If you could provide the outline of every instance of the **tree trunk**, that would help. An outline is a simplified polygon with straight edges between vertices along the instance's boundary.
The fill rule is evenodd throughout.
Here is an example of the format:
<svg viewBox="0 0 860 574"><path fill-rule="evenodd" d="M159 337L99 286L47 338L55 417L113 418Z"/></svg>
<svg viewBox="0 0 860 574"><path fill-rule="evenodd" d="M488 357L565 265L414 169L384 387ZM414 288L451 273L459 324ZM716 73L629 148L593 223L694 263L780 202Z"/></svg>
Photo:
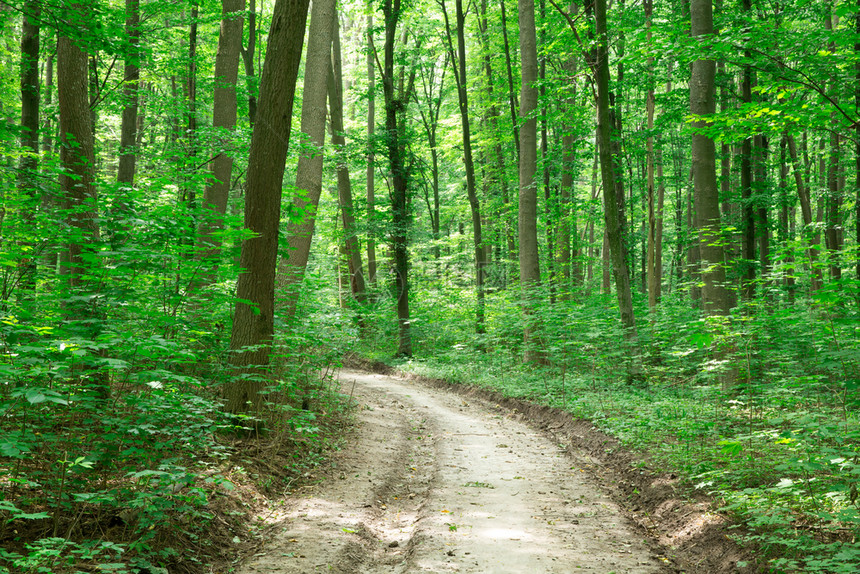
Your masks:
<svg viewBox="0 0 860 574"><path fill-rule="evenodd" d="M539 60L538 72L539 100L543 103L540 112L540 155L542 166L542 173L544 196L544 230L546 238L546 266L548 273L547 281L550 305L555 303L558 278L556 269L554 227L557 220L555 212L555 204L550 183L550 160L548 150L548 140L549 132L547 116L546 93L545 81L546 77L546 57ZM546 37L543 25L546 21L545 0L540 0L539 7L541 21L540 36L540 42L542 46L546 44Z"/></svg>
<svg viewBox="0 0 860 574"><path fill-rule="evenodd" d="M855 208L854 212L855 216L855 246L860 246L860 124L855 124ZM860 61L855 62L855 114L860 118ZM854 48L855 56L860 54L860 0L856 0L857 8L855 15L855 32L856 38ZM860 280L860 256L855 256L855 280ZM858 304L860 304L860 291L856 296Z"/></svg>
<svg viewBox="0 0 860 574"><path fill-rule="evenodd" d="M500 0L502 30L506 62L506 67L508 83L508 97L512 124L513 138L516 146L517 160L519 163L520 153L520 145L519 122L517 118L517 108L518 106L515 89L511 52L507 30L507 21L505 5L505 0Z"/></svg>
<svg viewBox="0 0 860 574"><path fill-rule="evenodd" d="M767 152L767 139L761 135L757 135L754 139L755 156L754 160L755 194L755 216L756 240L759 252L759 261L760 275L763 281L767 281L770 274L770 236L768 220L768 211L770 202L769 189L766 172Z"/></svg>
<svg viewBox="0 0 860 574"><path fill-rule="evenodd" d="M375 99L376 87L375 64L372 50L367 50L368 100L367 123L368 150L367 155L366 188L366 218L368 231L366 240L368 267L368 278L371 284L375 287L377 277L375 213L375 155L374 151L375 141ZM372 38L373 22L372 14L367 15L367 27L368 45L373 46Z"/></svg>
<svg viewBox="0 0 860 574"><path fill-rule="evenodd" d="M710 314L728 314L735 304L733 295L726 285L724 256L721 238L721 224L716 170L715 145L713 140L700 132L694 130L692 141L693 184L695 192L695 208L702 266L701 272L703 281L702 295L705 313ZM693 115L700 118L715 114L715 61L700 59L692 62L692 75L690 83L690 108ZM713 33L712 4L711 0L692 0L691 7L692 36L707 41ZM708 126L707 119L698 119L693 124L694 129L701 130Z"/></svg>
<svg viewBox="0 0 860 574"><path fill-rule="evenodd" d="M328 95L330 114L331 141L337 153L337 179L338 197L343 227L345 250L348 266L350 287L354 299L360 303L364 303L366 299L366 288L361 259L361 252L356 233L353 202L350 177L344 152L345 144L343 120L342 69L341 49L337 17L332 19L333 26L332 45L332 57L328 77Z"/></svg>
<svg viewBox="0 0 860 574"><path fill-rule="evenodd" d="M266 56L261 77L258 115L251 141L245 199L245 225L254 235L242 243L240 262L241 272L237 284L237 300L231 340L231 364L250 376L231 379L226 385L227 411L236 413L259 408L261 398L259 392L266 385L263 377L268 364L274 332L274 284L282 185L292 117L293 100L301 56L308 5L308 0L275 0Z"/></svg>
<svg viewBox="0 0 860 574"><path fill-rule="evenodd" d="M196 209L197 195L197 185L188 168L193 166L196 161L197 149L197 41L199 7L196 0L192 0L191 15L188 42L188 64L184 87L186 104L185 123L185 155L184 160L186 167L185 179L183 191L183 199L192 215ZM191 225L192 233L196 231L193 219ZM193 242L193 237L189 237L189 242Z"/></svg>
<svg viewBox="0 0 860 574"><path fill-rule="evenodd" d="M115 216L121 220L116 225L114 244L121 243L128 229L128 225L123 221L131 214L133 197L131 193L133 189L136 169L137 151L136 147L137 141L140 68L140 31L139 27L140 13L140 0L125 0L126 20L126 34L129 44L125 56L123 90L123 107L121 123L120 150L117 180L119 187L118 196L113 210Z"/></svg>
<svg viewBox="0 0 860 574"><path fill-rule="evenodd" d="M621 319L627 340L634 342L637 338L634 315L626 246L624 240L624 230L618 207L616 179L616 163L612 156L612 131L615 126L610 109L608 41L605 0L596 0L594 3L597 43L594 55L594 70L597 88L597 103L600 164L603 184L606 228Z"/></svg>
<svg viewBox="0 0 860 574"><path fill-rule="evenodd" d="M829 160L827 174L825 245L829 253L829 274L831 280L838 281L841 277L841 269L840 256L842 244L841 227L842 186L840 185L841 169L840 165L841 147L841 139L838 132L837 111L832 111L831 116L831 122ZM832 33L836 26L834 21L837 17L829 14L825 19L825 29ZM835 53L835 43L830 42L828 48ZM834 86L833 90L839 89Z"/></svg>
<svg viewBox="0 0 860 574"><path fill-rule="evenodd" d="M787 131L785 135L799 200L801 207L801 215L806 233L811 235L812 242L807 250L811 270L811 290L815 291L821 287L822 283L821 272L817 265L818 243L812 230L813 221L811 200L808 187L804 183L803 176L799 162L795 140Z"/></svg>
<svg viewBox="0 0 860 574"><path fill-rule="evenodd" d="M649 310L654 310L660 297L660 278L657 274L657 223L658 215L656 207L655 179L654 124L655 102L653 73L649 74L646 96L646 122L648 133L646 144L646 160L647 216L648 220L647 243L647 277ZM646 44L650 44L652 36L652 20L653 0L644 0L646 39ZM647 60L647 67L649 71L653 66L653 57L649 56Z"/></svg>
<svg viewBox="0 0 860 574"><path fill-rule="evenodd" d="M65 328L73 335L85 340L94 340L100 332L103 322L98 312L94 298L90 298L93 288L86 280L95 265L94 261L98 248L99 233L94 182L94 143L88 92L88 56L69 37L61 36L58 40L57 65L61 159L62 168L60 182L71 237L62 256L61 273L67 275L69 289L75 297L70 298L66 306ZM109 381L104 372L83 374L97 387L97 394L104 399L110 395ZM70 13L84 19L88 8L73 3Z"/></svg>
<svg viewBox="0 0 860 574"><path fill-rule="evenodd" d="M255 56L257 31L256 24L256 0L250 0L248 12L248 42L247 47L240 45L240 52L242 57L246 79L249 123L253 127L255 122L257 106L257 87L255 83L254 54Z"/></svg>
<svg viewBox="0 0 860 574"><path fill-rule="evenodd" d="M230 148L232 144L232 136L237 120L237 108L236 89L243 24L244 0L222 0L222 17L215 63L214 82L213 127L222 130L218 141L219 147L210 165L210 175L204 191L203 205L207 210L201 223L199 233L202 251L200 256L211 261L207 270L208 282L214 281L215 266L221 250L221 240L217 232L223 228L223 217L226 213L232 177L233 157Z"/></svg>
<svg viewBox="0 0 860 574"><path fill-rule="evenodd" d="M21 147L23 153L20 160L17 182L21 198L27 198L28 203L23 210L24 219L29 221L36 210L37 175L39 160L39 114L40 92L39 63L39 40L41 7L38 1L28 0L23 9L22 34L20 49L21 131ZM33 299L36 282L36 257L32 254L19 262L19 285L23 297Z"/></svg>
<svg viewBox="0 0 860 574"><path fill-rule="evenodd" d="M322 189L323 155L326 121L326 100L329 68L331 64L331 47L336 4L334 0L315 0L311 6L310 26L302 96L301 131L307 138L298 161L295 186L299 193L292 201L292 212L304 214L300 223L289 223L287 230L289 252L279 266L279 288L285 289L283 296L284 314L290 317L294 315L308 260L315 227L316 213Z"/></svg>
<svg viewBox="0 0 860 574"><path fill-rule="evenodd" d="M538 92L536 84L538 72L534 0L518 0L519 14L521 69L519 151L519 207L518 224L520 277L522 289L522 301L525 318L524 337L526 362L542 362L543 356L536 330L540 275L537 229L537 196L536 192L537 150L537 124L534 112L537 106Z"/></svg>
<svg viewBox="0 0 860 574"><path fill-rule="evenodd" d="M442 0L441 4L445 20L450 55L454 68L461 120L467 195L469 200L473 229L474 254L477 302L475 317L475 329L478 334L485 333L484 318L484 282L486 270L485 252L483 248L482 227L479 201L477 197L471 138L471 130L468 106L465 41L465 16L462 5L462 0L455 0L456 14L457 50L454 50L445 2Z"/></svg>
<svg viewBox="0 0 860 574"><path fill-rule="evenodd" d="M409 306L408 255L408 236L410 220L407 192L409 175L405 163L405 146L401 112L408 104L408 100L402 98L404 91L400 90L400 97L395 91L395 79L394 56L397 27L401 14L401 0L383 0L383 12L385 20L385 35L382 76L386 121L386 144L392 183L391 201L393 230L391 234L394 265L398 323L398 356L412 356L411 322Z"/></svg>

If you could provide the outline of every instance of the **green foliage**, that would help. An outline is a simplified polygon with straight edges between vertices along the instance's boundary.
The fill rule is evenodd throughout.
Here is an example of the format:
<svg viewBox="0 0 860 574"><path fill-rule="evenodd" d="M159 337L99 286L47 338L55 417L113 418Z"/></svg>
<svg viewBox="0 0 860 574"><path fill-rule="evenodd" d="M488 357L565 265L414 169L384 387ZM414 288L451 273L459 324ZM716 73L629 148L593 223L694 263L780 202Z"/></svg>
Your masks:
<svg viewBox="0 0 860 574"><path fill-rule="evenodd" d="M488 301L488 335L426 340L422 355L398 366L405 370L458 383L479 384L509 395L566 409L578 417L587 419L633 448L644 450L658 469L679 473L690 488L702 490L723 501L724 510L734 515L751 530L742 540L764 550L763 556L776 571L853 572L860 566L860 547L854 540L860 530L860 501L856 484L860 469L860 421L856 414L860 365L856 313L837 302L825 307L820 296L812 304L784 306L763 298L754 304L766 306L768 313L739 312L735 317L703 319L680 298L667 297L648 325L639 330L645 386L630 385L625 372L632 353L617 325L610 301L596 297L541 308L541 339L550 366L521 365L521 327L510 319L519 316L512 292L494 294ZM446 293L436 290L428 300L436 310ZM460 303L465 314L470 302Z"/></svg>

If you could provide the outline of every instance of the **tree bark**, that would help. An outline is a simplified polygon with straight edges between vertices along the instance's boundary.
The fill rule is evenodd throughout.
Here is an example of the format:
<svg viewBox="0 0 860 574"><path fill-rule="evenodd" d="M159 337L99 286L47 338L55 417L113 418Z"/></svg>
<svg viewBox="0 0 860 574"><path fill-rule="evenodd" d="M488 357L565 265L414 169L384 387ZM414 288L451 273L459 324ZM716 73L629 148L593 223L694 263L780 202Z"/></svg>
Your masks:
<svg viewBox="0 0 860 574"><path fill-rule="evenodd" d="M658 217L655 187L655 174L654 125L655 102L653 73L650 73L646 93L646 124L648 132L646 143L646 157L647 217L648 221L647 242L647 269L648 303L651 312L655 309L660 297L660 278L657 274L657 223ZM652 20L653 0L644 0L646 43L650 44L652 36ZM649 56L647 60L647 68L652 70L653 62L653 57Z"/></svg>
<svg viewBox="0 0 860 574"><path fill-rule="evenodd" d="M692 136L693 183L695 192L695 208L702 266L701 270L703 282L702 294L704 309L707 314L728 314L735 304L733 295L726 285L724 256L721 238L721 225L718 188L716 178L716 153L714 140L695 130ZM701 130L709 124L706 117L715 113L715 61L699 58L693 62L690 86L690 112L698 118L693 124L694 129ZM706 42L713 33L712 0L691 0L691 35Z"/></svg>
<svg viewBox="0 0 860 574"><path fill-rule="evenodd" d="M97 198L94 184L95 162L93 129L88 88L88 55L66 35L58 38L57 69L61 157L62 168L60 179L69 237L61 262L61 272L67 276L69 289L75 297L70 298L66 304L65 328L73 335L84 339L94 340L100 332L103 324L95 298L89 297L96 288L88 279L95 272L99 237ZM81 376L95 385L99 398L106 399L110 394L109 380L104 372L94 372L93 365L87 365L86 357L81 365ZM86 21L88 7L73 3L68 14L72 22Z"/></svg>
<svg viewBox="0 0 860 574"><path fill-rule="evenodd" d="M255 122L257 106L257 87L255 83L254 54L255 56L257 31L256 22L256 0L250 0L248 12L248 42L247 47L240 45L240 52L242 57L246 79L249 123L253 127Z"/></svg>
<svg viewBox="0 0 860 574"><path fill-rule="evenodd" d="M786 132L785 136L795 182L801 207L801 216L806 233L810 234L811 242L807 250L810 265L811 279L811 290L815 291L822 286L821 272L817 265L818 243L812 230L813 219L812 212L812 206L808 187L804 183L795 140L790 133ZM805 241L810 238L804 238Z"/></svg>
<svg viewBox="0 0 860 574"><path fill-rule="evenodd" d="M537 164L537 123L534 113L537 107L538 91L536 84L538 73L534 0L518 0L519 14L521 70L519 149L519 213L518 217L519 261L523 310L525 318L524 324L525 362L542 362L544 358L536 333L538 320L536 315L538 306L540 275L537 229L537 182L536 178Z"/></svg>
<svg viewBox="0 0 860 574"><path fill-rule="evenodd" d="M501 20L504 47L505 53L507 77L508 81L508 97L512 124L513 138L516 148L518 163L520 155L520 145L519 123L517 117L517 108L518 106L515 89L511 52L508 36L507 27L507 21L505 5L505 0L500 0Z"/></svg>
<svg viewBox="0 0 860 574"><path fill-rule="evenodd" d="M119 193L114 210L115 216L122 220L130 214L133 208L131 191L134 185L137 154L137 135L138 121L140 66L140 0L125 0L126 18L126 33L128 44L124 65L123 98L123 109L121 123L120 152L117 179L119 186ZM117 227L117 235L124 236L129 226L120 221Z"/></svg>
<svg viewBox="0 0 860 574"><path fill-rule="evenodd" d="M331 63L329 67L328 82L328 95L330 114L331 141L337 153L337 189L343 227L345 250L348 264L350 288L354 299L360 303L364 303L366 299L366 287L361 259L361 252L356 233L353 202L350 177L344 152L345 144L343 118L342 60L337 16L332 21L333 26Z"/></svg>
<svg viewBox="0 0 860 574"><path fill-rule="evenodd" d="M232 136L237 120L237 108L236 89L243 24L244 0L222 0L222 17L215 63L214 82L213 127L221 130L218 141L219 148L210 164L210 174L204 190L203 205L207 211L200 225L199 236L202 249L200 257L210 260L207 283L214 280L215 264L220 254L221 240L217 232L223 228L223 217L226 213L232 176L233 156L230 149Z"/></svg>
<svg viewBox="0 0 860 574"><path fill-rule="evenodd" d="M323 157L326 117L326 98L328 90L328 72L331 65L331 47L336 4L334 0L315 0L311 6L310 26L302 96L301 131L307 138L298 161L295 186L299 193L292 201L293 212L303 214L303 219L298 223L290 223L286 232L290 251L279 266L279 287L286 290L283 296L283 312L290 317L294 316L308 260L315 227L317 209L322 189Z"/></svg>
<svg viewBox="0 0 860 574"><path fill-rule="evenodd" d="M466 185L472 220L477 301L475 315L475 329L478 334L485 333L484 318L484 282L486 270L485 252L483 248L482 227L479 201L477 197L471 138L471 130L468 106L465 41L465 15L461 0L455 0L456 16L457 50L454 49L445 1L442 0L441 4L445 21L450 55L454 67L462 129L462 135L464 156L463 160L466 174Z"/></svg>
<svg viewBox="0 0 860 574"><path fill-rule="evenodd" d="M746 137L742 143L740 167L741 193L741 258L742 271L741 276L741 293L744 299L749 300L755 296L755 217L753 191L752 156L752 149L753 137ZM754 82L752 67L748 62L752 57L751 50L744 50L744 56L747 61L742 68L741 97L743 104L749 105L752 101L752 89ZM749 16L751 12L751 0L743 0L743 10Z"/></svg>
<svg viewBox="0 0 860 574"><path fill-rule="evenodd" d="M23 8L22 33L20 48L21 134L21 146L23 153L20 160L17 182L21 198L27 198L28 203L23 210L24 220L31 220L36 209L37 189L36 180L39 162L39 130L40 116L39 112L40 94L39 61L39 42L41 6L37 0L28 0ZM32 299L36 284L36 256L30 255L19 262L20 291L24 297Z"/></svg>
<svg viewBox="0 0 860 574"><path fill-rule="evenodd" d="M252 135L245 198L245 225L254 235L242 243L240 262L241 272L237 284L237 301L231 339L231 364L245 375L231 379L225 389L227 411L236 413L259 408L261 400L259 393L265 385L264 378L274 334L274 284L284 167L289 141L294 94L301 56L308 5L308 0L276 0L273 12L265 61L261 77L258 115Z"/></svg>
<svg viewBox="0 0 860 574"><path fill-rule="evenodd" d="M624 238L623 223L619 214L616 181L616 163L611 154L612 146L612 131L615 126L610 109L608 41L605 0L594 0L594 11L597 41L593 65L597 89L598 128L600 163L603 184L605 221L620 314L626 337L631 342L636 341L637 337L633 307L627 253Z"/></svg>
<svg viewBox="0 0 860 574"><path fill-rule="evenodd" d="M411 320L409 305L409 279L408 235L410 224L410 217L407 193L409 176L405 160L405 138L402 112L408 104L408 100L404 98L404 90L400 89L399 96L395 89L395 78L394 57L397 26L401 16L401 0L384 0L382 7L385 20L385 34L382 77L386 124L386 145L392 184L391 198L393 227L391 236L394 259L395 287L397 302L398 330L398 356L412 356Z"/></svg>
<svg viewBox="0 0 860 574"><path fill-rule="evenodd" d="M197 43L199 7L196 0L192 0L191 15L188 40L188 58L187 73L184 86L186 110L185 117L185 161L187 166L192 166L196 162L197 148ZM197 207L197 185L192 177L190 172L186 171L183 189L183 199L192 215ZM191 225L192 233L196 232L193 219ZM189 237L189 241L193 242L193 237Z"/></svg>
<svg viewBox="0 0 860 574"><path fill-rule="evenodd" d="M375 64L373 56L373 50L367 50L368 103L367 118L367 131L368 143L366 181L366 217L368 231L366 241L368 268L368 278L371 285L376 285L377 275L375 215L375 120L375 101L376 87ZM368 45L373 46L372 36L373 24L372 14L367 15L367 27Z"/></svg>

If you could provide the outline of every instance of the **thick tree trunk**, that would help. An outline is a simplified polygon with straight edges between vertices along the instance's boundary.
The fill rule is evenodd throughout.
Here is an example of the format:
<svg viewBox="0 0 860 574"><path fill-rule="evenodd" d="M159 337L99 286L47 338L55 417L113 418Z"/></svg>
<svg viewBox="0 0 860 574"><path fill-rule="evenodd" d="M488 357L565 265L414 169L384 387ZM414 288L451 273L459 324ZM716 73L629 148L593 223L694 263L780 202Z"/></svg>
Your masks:
<svg viewBox="0 0 860 574"><path fill-rule="evenodd" d="M69 288L76 297L70 299L66 306L65 328L74 336L92 340L98 336L102 323L94 298L89 298L94 288L86 279L94 269L99 237L98 219L94 181L94 143L88 92L88 55L68 37L62 36L58 40L57 65L61 159L62 169L60 179L66 213L66 221L71 237L62 255L61 273L67 275ZM104 399L110 395L109 381L105 374L82 371L81 375L97 386L97 394ZM83 18L87 8L74 3L71 8L73 14Z"/></svg>
<svg viewBox="0 0 860 574"><path fill-rule="evenodd" d="M519 208L518 223L520 275L524 318L525 362L541 362L544 356L536 332L540 277L539 254L537 232L537 182L536 178L537 164L537 123L533 113L537 109L538 91L536 84L538 72L534 0L518 0L519 11L521 74L519 148L520 152L519 171Z"/></svg>
<svg viewBox="0 0 860 574"><path fill-rule="evenodd" d="M204 191L203 206L209 210L202 222L199 231L202 257L212 260L213 266L220 253L221 241L217 233L223 226L223 217L226 213L232 176L233 158L231 150L231 136L237 121L237 110L236 89L243 24L244 0L222 0L222 16L215 64L213 116L213 127L224 131L219 138L219 147L210 165L210 175ZM210 278L214 280L214 267L210 267Z"/></svg>
<svg viewBox="0 0 860 574"><path fill-rule="evenodd" d="M695 204L698 236L702 266L701 272L703 281L702 295L705 312L709 314L728 314L735 304L733 295L726 285L724 256L721 237L721 224L716 169L715 145L712 139L696 130L692 136L693 185L695 192ZM693 62L690 86L690 110L697 117L706 117L715 113L715 61L701 59ZM711 0L692 0L691 7L692 36L707 41L713 33L712 4ZM701 130L708 125L706 119L694 121L693 128Z"/></svg>
<svg viewBox="0 0 860 574"><path fill-rule="evenodd" d="M58 75L58 92L60 119L61 161L64 168L60 180L65 199L65 207L70 210L68 223L70 227L79 231L82 238L94 240L99 236L95 205L96 198L94 184L94 146L89 111L88 84L88 56L67 37L60 37L58 41L57 67ZM63 272L68 275L70 286L74 288L80 287L85 273L83 253L91 245L74 242L69 244L64 259Z"/></svg>
<svg viewBox="0 0 860 574"><path fill-rule="evenodd" d="M331 141L337 153L337 189L343 227L345 250L348 266L350 287L354 299L360 303L364 303L366 299L366 287L361 259L361 252L356 232L351 184L348 167L344 153L345 144L343 120L342 67L341 48L337 17L333 19L332 56L328 77L328 95L330 114Z"/></svg>
<svg viewBox="0 0 860 574"><path fill-rule="evenodd" d="M294 316L308 260L315 227L317 209L322 189L323 155L326 121L326 104L328 73L331 63L331 46L336 4L334 0L315 0L311 6L310 26L302 96L301 132L308 137L298 161L295 186L300 194L293 199L293 211L304 215L301 222L289 224L286 232L290 250L279 266L279 288L285 289L283 296L283 311L286 316Z"/></svg>
<svg viewBox="0 0 860 574"><path fill-rule="evenodd" d="M265 385L264 377L274 334L274 284L284 167L289 141L294 94L301 56L308 5L308 0L276 0L273 12L266 57L261 78L258 114L251 141L245 199L245 225L254 235L242 243L240 266L244 270L237 281L237 300L231 340L231 363L249 376L235 378L226 383L227 411L236 413L259 408L261 398L259 392Z"/></svg>

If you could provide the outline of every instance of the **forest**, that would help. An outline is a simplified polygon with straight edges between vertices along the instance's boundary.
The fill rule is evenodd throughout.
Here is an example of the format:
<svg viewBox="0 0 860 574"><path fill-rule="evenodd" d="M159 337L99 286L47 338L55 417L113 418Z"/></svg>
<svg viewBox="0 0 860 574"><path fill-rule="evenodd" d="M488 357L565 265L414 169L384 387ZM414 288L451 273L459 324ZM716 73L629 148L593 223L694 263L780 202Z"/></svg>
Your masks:
<svg viewBox="0 0 860 574"><path fill-rule="evenodd" d="M638 452L649 472L677 474L691 496L704 496L736 526L736 543L753 550L759 571L850 573L860 571L860 75L860 3L843 0L499 0L123 0L5 0L0 6L0 500L0 572L199 573L224 570L255 528L238 496L280 496L343 444L352 402L333 377L341 364L386 364L404 373L482 388L570 412Z"/></svg>

